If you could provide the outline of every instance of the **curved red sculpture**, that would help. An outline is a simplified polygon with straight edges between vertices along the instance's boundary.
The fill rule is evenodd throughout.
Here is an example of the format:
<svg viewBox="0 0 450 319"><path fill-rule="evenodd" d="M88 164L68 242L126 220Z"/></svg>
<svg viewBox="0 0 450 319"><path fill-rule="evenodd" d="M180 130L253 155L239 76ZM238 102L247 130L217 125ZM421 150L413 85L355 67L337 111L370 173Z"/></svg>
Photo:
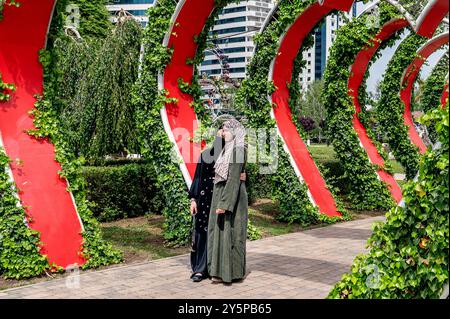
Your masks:
<svg viewBox="0 0 450 319"><path fill-rule="evenodd" d="M445 85L444 88L441 98L441 106L444 107L445 107L446 104L449 97L449 84L448 77L447 75L447 80Z"/></svg>
<svg viewBox="0 0 450 319"><path fill-rule="evenodd" d="M441 47L449 42L449 34L445 33L437 36L430 40L419 49L417 53L417 56L405 71L402 80L402 89L400 93L401 100L404 104L404 122L408 129L409 138L413 144L417 146L422 154L426 153L427 148L415 128L411 113L411 99L415 81L420 72L421 68L429 56Z"/></svg>
<svg viewBox="0 0 450 319"><path fill-rule="evenodd" d="M375 164L381 167L385 166L384 160L378 152L376 147L368 136L366 129L358 118L358 115L361 111L361 106L359 100L359 89L366 73L370 62L374 54L376 53L383 41L387 40L391 37L398 31L410 25L406 19L395 19L385 24L380 31L372 41L370 46L365 47L356 57L355 61L351 68L351 76L348 84L349 94L352 98L356 112L353 118L353 126L363 147L366 151L372 164ZM402 199L402 190L391 174L381 169L378 169L377 173L380 179L388 184L392 197L399 203Z"/></svg>
<svg viewBox="0 0 450 319"><path fill-rule="evenodd" d="M351 7L354 1L326 1L322 4L316 3L304 10L286 32L281 41L276 57L272 63L271 71L269 75L269 80L273 80L276 89L270 98L273 105L272 117L276 120L279 134L288 151L292 165L298 177L308 185L308 194L312 203L316 205L321 213L331 216L340 216L334 199L313 159L310 154L306 145L300 136L296 127L292 120L292 113L289 105L290 93L287 83L291 83L294 62L305 39L321 19L335 9L339 9L348 11Z"/></svg>
<svg viewBox="0 0 450 319"><path fill-rule="evenodd" d="M42 67L39 61L39 50L45 47L46 36L54 5L55 0L20 0L21 8L13 8L6 6L4 10L4 19L0 24L0 69L6 82L14 83L17 88L10 101L0 104L0 130L4 148L7 154L13 161L11 165L12 175L19 190L19 198L29 217L28 221L29 227L40 232L40 239L42 243L41 253L47 255L49 262L64 267L75 264L82 265L84 261L80 253L82 245L82 224L77 212L73 198L67 190L67 182L57 174L61 169L60 164L55 161L55 151L53 145L46 140L38 140L28 135L27 130L34 129L33 121L28 112L33 109L35 100L34 95L42 93L43 73Z"/></svg>

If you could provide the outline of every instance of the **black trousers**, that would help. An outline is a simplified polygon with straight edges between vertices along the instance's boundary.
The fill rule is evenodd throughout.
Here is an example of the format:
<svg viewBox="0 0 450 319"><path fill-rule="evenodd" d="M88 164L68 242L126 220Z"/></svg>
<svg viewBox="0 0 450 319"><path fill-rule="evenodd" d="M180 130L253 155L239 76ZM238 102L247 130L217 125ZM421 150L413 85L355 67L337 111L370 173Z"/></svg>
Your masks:
<svg viewBox="0 0 450 319"><path fill-rule="evenodd" d="M194 234L193 239L191 253L191 265L193 273L191 277L197 273L201 273L204 277L208 277L207 260L207 231L202 230L198 231L196 230Z"/></svg>

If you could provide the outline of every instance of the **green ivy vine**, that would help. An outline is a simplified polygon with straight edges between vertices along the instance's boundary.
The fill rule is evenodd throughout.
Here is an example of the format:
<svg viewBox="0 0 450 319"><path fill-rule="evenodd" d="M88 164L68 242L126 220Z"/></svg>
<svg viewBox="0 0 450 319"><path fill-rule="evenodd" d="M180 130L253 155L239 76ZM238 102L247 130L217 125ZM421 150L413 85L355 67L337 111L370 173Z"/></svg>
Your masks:
<svg viewBox="0 0 450 319"><path fill-rule="evenodd" d="M292 1L279 1L275 19L272 20L261 34L257 34L254 38L257 48L251 62L248 67L248 74L236 96L237 107L244 113L251 127L271 129L275 128L277 123L269 116L273 106L267 99L275 90L273 82L268 80L268 76L271 62L276 56L279 44L279 40L286 30L305 9L315 2L311 0L305 1L296 0ZM308 197L306 184L300 182L289 160L289 156L284 150L281 139L277 137L276 144L278 151L278 158L257 158L260 164L277 163L276 171L271 174L272 188L272 196L280 205L280 214L276 217L280 221L308 225L322 222L333 223L341 218L331 218L319 213L318 208L312 205ZM299 99L298 75L305 63L303 59L303 52L309 48L313 43L311 35L305 41L303 46L298 53L294 65L294 69L291 83L287 83L291 94L290 107ZM343 219L350 219L349 215L338 198L334 196L339 210L343 215ZM302 136L303 131L296 120L298 131ZM328 185L329 189L333 194L337 191ZM270 145L266 140L268 151Z"/></svg>
<svg viewBox="0 0 450 319"><path fill-rule="evenodd" d="M419 157L419 153L417 147L411 143L408 133L408 129L404 122L403 113L404 115L404 106L399 93L402 88L400 83L405 69L407 68L417 55L417 51L425 42L427 39L419 35L413 34L407 37L400 45L396 51L394 56L389 63L381 85L381 96L376 109L377 117L381 128L385 134L394 155L404 168L408 179L414 178L417 172Z"/></svg>
<svg viewBox="0 0 450 319"><path fill-rule="evenodd" d="M14 183L11 182L8 172L10 160L3 149L4 148L0 148L0 275L5 278L18 279L27 278L39 275L51 268L46 257L40 254L40 238L39 233L30 229L25 222L27 215L24 209L19 203L17 196L18 191Z"/></svg>
<svg viewBox="0 0 450 319"><path fill-rule="evenodd" d="M447 51L441 58L438 63L434 68L431 74L427 79L422 96L423 96L421 101L422 110L426 112L433 110L436 106L440 104L440 100L445 83L446 75L448 74L449 64L449 54Z"/></svg>
<svg viewBox="0 0 450 319"><path fill-rule="evenodd" d="M444 284L448 282L449 268L449 203L448 199L449 185L449 113L448 106L444 109L438 109L426 114L421 121L425 124L435 123L436 132L440 145L433 150L429 150L419 161L419 174L417 180L408 182L404 188L404 206L391 209L387 215L387 222L375 225L373 234L368 241L369 254L358 256L355 260L350 273L344 275L329 294L329 298L369 299L374 298L386 299L439 298L442 292Z"/></svg>
<svg viewBox="0 0 450 319"><path fill-rule="evenodd" d="M0 102L4 102L9 101L11 97L11 93L15 91L16 89L15 85L13 84L5 83L2 78L2 74L0 72Z"/></svg>
<svg viewBox="0 0 450 319"><path fill-rule="evenodd" d="M356 209L386 209L392 207L394 202L388 191L387 185L379 180L376 173L378 166L370 164L368 156L364 149L360 145L357 135L353 128L352 121L355 110L352 100L348 93L348 81L351 74L350 67L354 62L357 55L364 47L373 45L372 40L379 31L379 26L372 23L369 15L362 15L349 23L338 30L336 39L330 51L330 55L324 77L324 89L323 93L324 103L327 109L327 128L329 136L339 159L344 168L344 177L351 186L348 198ZM379 2L379 24L383 25L392 19L401 17L396 8L385 2ZM361 102L365 104L365 93Z"/></svg>
<svg viewBox="0 0 450 319"><path fill-rule="evenodd" d="M440 106L441 104L441 99L443 91L446 81L446 77L448 73L449 67L449 55L447 51L441 58L438 63L435 67L430 75L425 82L424 87L419 104L419 109L423 110L424 112L428 112ZM435 132L433 123L430 123L428 130L431 140L435 140Z"/></svg>

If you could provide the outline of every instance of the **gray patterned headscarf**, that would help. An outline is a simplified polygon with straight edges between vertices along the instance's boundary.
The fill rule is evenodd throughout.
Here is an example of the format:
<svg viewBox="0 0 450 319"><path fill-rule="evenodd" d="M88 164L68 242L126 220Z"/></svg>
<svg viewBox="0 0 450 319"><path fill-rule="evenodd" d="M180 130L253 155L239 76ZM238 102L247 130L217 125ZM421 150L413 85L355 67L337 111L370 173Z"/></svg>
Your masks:
<svg viewBox="0 0 450 319"><path fill-rule="evenodd" d="M245 141L246 132L244 127L237 119L231 119L224 122L223 128L229 131L233 136L233 140L225 142L225 146L218 158L214 167L215 169L215 175L214 184L222 181L226 181L228 178L229 164L234 160L240 160L238 159L233 159L233 150L238 147L246 148Z"/></svg>

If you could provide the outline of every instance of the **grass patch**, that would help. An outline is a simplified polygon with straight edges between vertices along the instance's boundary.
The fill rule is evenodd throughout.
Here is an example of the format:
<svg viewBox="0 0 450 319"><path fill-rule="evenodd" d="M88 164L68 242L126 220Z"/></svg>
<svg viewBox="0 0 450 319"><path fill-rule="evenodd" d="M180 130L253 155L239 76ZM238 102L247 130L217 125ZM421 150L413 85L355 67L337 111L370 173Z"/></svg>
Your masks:
<svg viewBox="0 0 450 319"><path fill-rule="evenodd" d="M314 160L320 163L323 163L333 161L337 161L336 153L335 152L332 146L328 146L325 144L314 144L309 147L309 149Z"/></svg>
<svg viewBox="0 0 450 319"><path fill-rule="evenodd" d="M389 162L391 165L395 173L401 174L405 174L405 171L403 167L398 161L394 160L389 160Z"/></svg>
<svg viewBox="0 0 450 319"><path fill-rule="evenodd" d="M125 263L129 263L160 259L187 253L189 252L189 247L168 247L165 243L162 232L163 229L164 217L160 215L153 215L149 216L133 218L120 220L115 222L103 223L102 228L104 239L112 243L114 247L124 252Z"/></svg>

